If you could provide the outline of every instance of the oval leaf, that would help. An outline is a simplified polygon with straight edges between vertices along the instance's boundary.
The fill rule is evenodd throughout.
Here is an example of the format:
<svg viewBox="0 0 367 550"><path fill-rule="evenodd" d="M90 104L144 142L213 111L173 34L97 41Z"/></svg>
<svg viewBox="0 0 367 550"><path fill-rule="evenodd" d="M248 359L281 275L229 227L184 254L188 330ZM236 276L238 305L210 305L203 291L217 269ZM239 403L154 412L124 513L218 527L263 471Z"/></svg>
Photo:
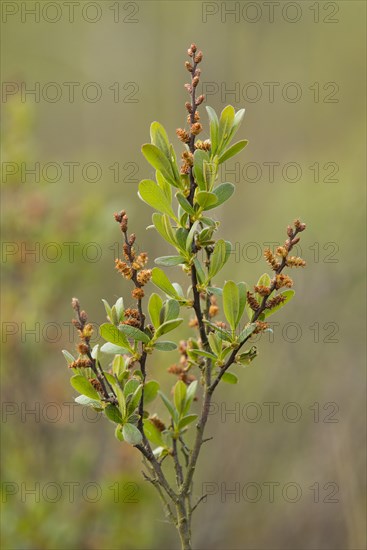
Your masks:
<svg viewBox="0 0 367 550"><path fill-rule="evenodd" d="M173 330L183 322L183 318L179 318L177 319L176 319L164 322L157 330L154 336L156 338Z"/></svg>
<svg viewBox="0 0 367 550"><path fill-rule="evenodd" d="M150 339L148 335L137 328L129 325L124 324L119 326L119 330L124 333L127 337L132 339L136 341L140 341L144 343L149 343Z"/></svg>
<svg viewBox="0 0 367 550"><path fill-rule="evenodd" d="M95 400L88 397L84 395L80 395L75 398L75 402L76 402L81 405L93 407L95 409L102 410L100 401Z"/></svg>
<svg viewBox="0 0 367 550"><path fill-rule="evenodd" d="M126 337L115 325L108 323L103 323L100 328L100 334L104 340L118 346L125 348L130 349L130 346Z"/></svg>
<svg viewBox="0 0 367 550"><path fill-rule="evenodd" d="M240 152L248 144L248 140L243 140L236 143L227 149L219 158L219 164L220 164L226 161Z"/></svg>
<svg viewBox="0 0 367 550"><path fill-rule="evenodd" d="M171 205L166 196L159 186L155 182L151 180L142 180L139 184L139 194L140 198L150 206L155 209L170 216L172 218L176 220L176 218Z"/></svg>
<svg viewBox="0 0 367 550"><path fill-rule="evenodd" d="M178 412L181 413L183 409L185 401L187 390L186 384L181 380L180 380L175 384L174 389L174 400L175 406Z"/></svg>
<svg viewBox="0 0 367 550"><path fill-rule="evenodd" d="M75 375L71 377L70 382L73 388L78 392L83 395L95 400L99 400L100 398L98 393L91 384L84 376L80 375Z"/></svg>
<svg viewBox="0 0 367 550"><path fill-rule="evenodd" d="M209 210L218 206L222 204L228 200L233 194L235 190L235 186L233 184L229 183L222 183L224 184L220 184L217 188L213 190L213 194L215 194L217 198L217 203L207 208Z"/></svg>
<svg viewBox="0 0 367 550"><path fill-rule="evenodd" d="M285 297L285 301L281 303L271 309L265 309L264 311L264 315L266 319L268 317L280 309L294 297L295 293L295 291L291 289L281 292L280 294Z"/></svg>
<svg viewBox="0 0 367 550"><path fill-rule="evenodd" d="M232 384L237 384L238 382L238 378L235 374L227 372L225 372L222 377L222 380L227 383Z"/></svg>
<svg viewBox="0 0 367 550"><path fill-rule="evenodd" d="M159 341L161 342L156 342L153 347L159 351L163 351L167 352L176 350L177 348L177 344L173 342L169 341Z"/></svg>
<svg viewBox="0 0 367 550"><path fill-rule="evenodd" d="M125 354L129 352L130 351L129 349L124 347L118 346L109 342L107 342L101 346L100 351L101 351L107 354Z"/></svg>
<svg viewBox="0 0 367 550"><path fill-rule="evenodd" d="M145 405L151 402L157 397L160 386L158 382L154 380L149 380L144 386L144 405Z"/></svg>
<svg viewBox="0 0 367 550"><path fill-rule="evenodd" d="M170 162L164 154L159 148L152 144L144 144L142 147L142 152L146 159L155 169L160 171L166 180L173 186L178 187L173 174Z"/></svg>
<svg viewBox="0 0 367 550"><path fill-rule="evenodd" d="M232 281L227 281L223 288L223 296L222 294L223 301L223 305L224 313L228 322L233 331L236 329L240 308L239 297L239 290L236 284Z"/></svg>
<svg viewBox="0 0 367 550"><path fill-rule="evenodd" d="M215 193L213 193L205 191L199 191L196 196L196 200L199 205L205 210L213 207L217 204L218 200L218 198Z"/></svg>
<svg viewBox="0 0 367 550"><path fill-rule="evenodd" d="M160 431L149 419L145 419L143 425L144 423L144 432L148 440L152 442L155 445L160 446L164 446L164 442Z"/></svg>
<svg viewBox="0 0 367 550"><path fill-rule="evenodd" d="M138 428L132 424L128 423L127 423L123 426L122 433L125 441L130 444L136 446L134 445L139 445L142 441L142 435Z"/></svg>
<svg viewBox="0 0 367 550"><path fill-rule="evenodd" d="M178 255L174 256L164 256L156 258L155 260L155 264L167 267L176 266L182 264L184 264L186 260L185 259L184 257Z"/></svg>
<svg viewBox="0 0 367 550"><path fill-rule="evenodd" d="M228 260L231 250L231 244L227 241L221 239L215 244L214 251L211 257L211 260L209 272L209 279L213 278L222 268Z"/></svg>
<svg viewBox="0 0 367 550"><path fill-rule="evenodd" d="M170 145L166 131L162 125L158 122L154 121L150 127L150 134L152 143L161 150L164 155L168 158L170 158Z"/></svg>
<svg viewBox="0 0 367 550"><path fill-rule="evenodd" d="M104 410L106 417L113 422L119 424L121 424L122 421L122 417L120 412L118 408L114 405L113 404L109 404Z"/></svg>
<svg viewBox="0 0 367 550"><path fill-rule="evenodd" d="M156 286L162 290L171 297L175 298L179 298L178 294L166 275L160 268L153 268L152 273L152 281Z"/></svg>
<svg viewBox="0 0 367 550"><path fill-rule="evenodd" d="M148 309L151 321L155 329L156 328L160 325L160 313L163 303L162 299L161 298L158 294L154 293L152 293L150 297L148 305Z"/></svg>

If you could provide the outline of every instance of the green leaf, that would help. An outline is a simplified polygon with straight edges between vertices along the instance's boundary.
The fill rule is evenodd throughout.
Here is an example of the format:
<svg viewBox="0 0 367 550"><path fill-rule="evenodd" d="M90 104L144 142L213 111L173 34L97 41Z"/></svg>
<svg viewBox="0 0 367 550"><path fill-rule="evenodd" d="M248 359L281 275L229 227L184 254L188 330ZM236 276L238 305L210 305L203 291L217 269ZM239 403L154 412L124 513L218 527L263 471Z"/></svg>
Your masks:
<svg viewBox="0 0 367 550"><path fill-rule="evenodd" d="M164 155L169 159L170 157L170 145L166 131L163 126L159 123L155 121L151 124L150 129L150 134L152 143L161 150Z"/></svg>
<svg viewBox="0 0 367 550"><path fill-rule="evenodd" d="M81 394L86 396L92 399L99 400L99 395L97 391L93 387L89 381L82 375L75 375L71 377L70 382L72 386L75 390Z"/></svg>
<svg viewBox="0 0 367 550"><path fill-rule="evenodd" d="M124 441L124 439L122 433L122 427L121 425L117 425L115 431L115 435L116 439L120 441Z"/></svg>
<svg viewBox="0 0 367 550"><path fill-rule="evenodd" d="M196 256L194 259L194 264L196 271L199 283L202 284L204 284L206 277L205 273L200 263L200 262Z"/></svg>
<svg viewBox="0 0 367 550"><path fill-rule="evenodd" d="M198 186L199 190L206 190L206 185L204 175L204 162L209 162L209 154L203 150L197 149L194 154L194 165L193 170L196 182Z"/></svg>
<svg viewBox="0 0 367 550"><path fill-rule="evenodd" d="M71 353L70 353L66 350L62 350L62 354L63 354L68 364L74 363L75 359Z"/></svg>
<svg viewBox="0 0 367 550"><path fill-rule="evenodd" d="M183 318L177 318L179 319L170 320L163 323L157 330L154 336L156 338L157 338L173 330L183 322Z"/></svg>
<svg viewBox="0 0 367 550"><path fill-rule="evenodd" d="M143 423L144 427L144 432L148 440L152 442L155 445L160 446L164 446L164 442L160 431L149 419L145 419Z"/></svg>
<svg viewBox="0 0 367 550"><path fill-rule="evenodd" d="M115 306L114 304L111 308L111 315L110 319L112 324L117 325L118 325L119 321L118 314L117 316L117 311Z"/></svg>
<svg viewBox="0 0 367 550"><path fill-rule="evenodd" d="M86 396L87 395L80 395L75 398L75 402L83 406L89 406L94 408L95 409L102 410L101 406L101 402Z"/></svg>
<svg viewBox="0 0 367 550"><path fill-rule="evenodd" d="M215 208L219 206L228 200L232 195L234 193L235 187L233 184L229 183L222 183L224 184L220 184L217 188L213 190L213 194L217 197L217 202L211 206L210 206L205 209L209 210Z"/></svg>
<svg viewBox="0 0 367 550"><path fill-rule="evenodd" d="M109 342L106 342L106 343L102 345L100 351L107 354L125 354L130 352L132 350L129 348L123 347L113 344Z"/></svg>
<svg viewBox="0 0 367 550"><path fill-rule="evenodd" d="M213 157L216 153L218 145L218 139L219 123L217 115L214 109L209 106L205 106L209 117L210 123L210 127L211 149L211 153Z"/></svg>
<svg viewBox="0 0 367 550"><path fill-rule="evenodd" d="M100 334L103 339L117 346L127 349L131 349L128 341L126 337L115 325L108 323L103 323L100 328ZM101 351L105 351L102 346Z"/></svg>
<svg viewBox="0 0 367 550"><path fill-rule="evenodd" d="M193 216L195 215L195 211L189 202L181 192L177 192L176 195L177 200L185 212L186 212L190 215Z"/></svg>
<svg viewBox="0 0 367 550"><path fill-rule="evenodd" d="M145 405L151 402L157 397L160 386L158 382L154 380L149 380L144 386L144 405Z"/></svg>
<svg viewBox="0 0 367 550"><path fill-rule="evenodd" d="M142 394L143 385L141 383L136 389L134 393L131 398L132 399L127 399L127 416L128 416L132 415L137 408L140 402Z"/></svg>
<svg viewBox="0 0 367 550"><path fill-rule="evenodd" d="M264 286L269 287L271 284L271 280L270 276L266 273L265 273L258 279L257 284L257 286ZM255 297L260 304L264 298L259 294L255 292Z"/></svg>
<svg viewBox="0 0 367 550"><path fill-rule="evenodd" d="M123 393L126 398L131 394L133 394L140 385L140 384L139 380L135 378L131 378L131 379L127 381L124 387Z"/></svg>
<svg viewBox="0 0 367 550"><path fill-rule="evenodd" d="M205 191L199 191L196 195L196 200L203 210L207 210L214 207L217 203L218 202L218 198L215 193L213 193Z"/></svg>
<svg viewBox="0 0 367 550"><path fill-rule="evenodd" d="M148 180L142 180L139 184L139 195L141 199L153 208L161 212L166 214L172 218L177 221L177 219L172 208L171 204L164 193L158 185L154 181L146 179Z"/></svg>
<svg viewBox="0 0 367 550"><path fill-rule="evenodd" d="M220 164L226 161L237 154L243 149L245 148L248 143L248 140L242 140L229 147L219 158L219 164Z"/></svg>
<svg viewBox="0 0 367 550"><path fill-rule="evenodd" d="M195 234L197 231L199 225L199 221L198 220L194 222L187 236L185 247L186 251L190 253L192 248L192 244L194 240Z"/></svg>
<svg viewBox="0 0 367 550"><path fill-rule="evenodd" d="M221 355L222 347L222 341L218 335L212 332L210 332L208 336L208 342L209 340L210 347L213 352L217 357Z"/></svg>
<svg viewBox="0 0 367 550"><path fill-rule="evenodd" d="M175 384L174 389L174 400L175 406L180 415L182 412L186 396L187 390L186 384L181 380L180 380Z"/></svg>
<svg viewBox="0 0 367 550"><path fill-rule="evenodd" d="M204 350L198 349L190 349L188 353L191 355L198 356L200 356L212 359L214 361L216 361L218 357L213 354Z"/></svg>
<svg viewBox="0 0 367 550"><path fill-rule="evenodd" d="M115 356L112 363L112 371L115 376L119 379L123 374L126 371L125 366L124 358L120 355L115 355Z"/></svg>
<svg viewBox="0 0 367 550"><path fill-rule="evenodd" d="M178 418L177 417L177 414L171 402L163 393L159 391L158 393L160 396L164 404L169 412L171 417L174 419Z"/></svg>
<svg viewBox="0 0 367 550"><path fill-rule="evenodd" d="M161 342L156 342L153 347L159 351L163 351L167 352L176 350L177 348L177 344L173 342L169 341L159 341Z"/></svg>
<svg viewBox="0 0 367 550"><path fill-rule="evenodd" d="M295 291L291 289L284 291L280 293L281 295L285 296L285 301L282 303L278 304L278 305L271 309L265 309L264 312L265 318L269 317L271 315L280 309L285 305L294 297L295 293Z"/></svg>
<svg viewBox="0 0 367 550"><path fill-rule="evenodd" d="M113 422L119 424L121 424L123 420L119 410L116 406L112 404L109 404L105 407L104 412L107 418Z"/></svg>
<svg viewBox="0 0 367 550"><path fill-rule="evenodd" d="M124 390L122 390L119 384L115 384L114 388L115 390L118 401L120 412L123 419L125 418L126 414L126 402Z"/></svg>
<svg viewBox="0 0 367 550"><path fill-rule="evenodd" d="M227 105L223 110L221 114L219 122L218 141L218 154L221 154L222 150L225 146L229 139L231 130L234 123L235 117L235 111L232 105Z"/></svg>
<svg viewBox="0 0 367 550"><path fill-rule="evenodd" d="M243 108L238 111L235 115L234 120L232 127L232 129L230 133L229 138L227 141L228 144L233 138L240 126L243 120L245 113L245 109Z"/></svg>
<svg viewBox="0 0 367 550"><path fill-rule="evenodd" d="M238 325L239 324L243 314L246 305L247 297L247 287L246 283L242 282L241 282L237 284L237 285L239 292L239 309L238 316L236 320L236 325Z"/></svg>
<svg viewBox="0 0 367 550"><path fill-rule="evenodd" d="M177 246L177 240L169 221L169 217L165 214L154 213L152 216L152 220L155 227L159 234L169 243L175 247Z"/></svg>
<svg viewBox="0 0 367 550"><path fill-rule="evenodd" d="M182 302L186 302L184 298L184 295L182 287L178 284L179 283L174 282L172 284L177 294L176 300L177 299L181 305Z"/></svg>
<svg viewBox="0 0 367 550"><path fill-rule="evenodd" d="M271 282L271 280L270 276L266 273L265 273L258 279L257 286L270 286Z"/></svg>
<svg viewBox="0 0 367 550"><path fill-rule="evenodd" d="M108 302L104 299L102 299L102 301L104 305L107 317L108 317L111 322L113 321L112 316L112 309Z"/></svg>
<svg viewBox="0 0 367 550"><path fill-rule="evenodd" d="M173 298L179 298L178 294L166 275L160 268L155 267L152 271L152 282L169 296Z"/></svg>
<svg viewBox="0 0 367 550"><path fill-rule="evenodd" d="M217 165L218 167L217 161L213 162L205 161L203 163L203 175L206 187L206 191L211 191L216 179L217 175Z"/></svg>
<svg viewBox="0 0 367 550"><path fill-rule="evenodd" d="M172 187L168 181L164 178L161 172L157 171L156 172L156 179L157 183L162 190L170 204L171 204L172 200Z"/></svg>
<svg viewBox="0 0 367 550"><path fill-rule="evenodd" d="M197 380L196 380L192 382L191 382L189 386L187 387L185 403L183 411L183 415L186 415L190 409L192 403L194 399L198 384Z"/></svg>
<svg viewBox="0 0 367 550"><path fill-rule="evenodd" d="M163 309L163 312L161 310L161 315L163 313L163 317L161 322L172 321L170 320L178 319L178 316L180 312L180 307L178 301L173 299L170 299L165 302Z"/></svg>
<svg viewBox="0 0 367 550"><path fill-rule="evenodd" d="M120 321L123 319L124 313L124 302L122 297L121 297L116 301L115 305L118 321Z"/></svg>
<svg viewBox="0 0 367 550"><path fill-rule="evenodd" d="M239 313L240 304L239 303L239 290L235 282L231 281L227 281L223 288L223 307L224 313L227 319L232 330L235 331L237 325L237 321Z"/></svg>
<svg viewBox="0 0 367 550"><path fill-rule="evenodd" d="M219 222L217 222L211 218L203 216L200 218L200 222L205 226L213 228L214 230L218 228Z"/></svg>
<svg viewBox="0 0 367 550"><path fill-rule="evenodd" d="M228 331L223 329L217 325L209 321L204 321L207 325L211 327L212 330L219 334L222 340L227 342L231 342L233 341L232 334L228 334L230 333Z"/></svg>
<svg viewBox="0 0 367 550"><path fill-rule="evenodd" d="M222 240L218 240L214 248L214 251L211 257L211 261L209 273L209 279L213 278L222 268L225 264L229 258L231 250L231 244L227 241Z"/></svg>
<svg viewBox="0 0 367 550"><path fill-rule="evenodd" d="M175 187L179 187L175 180L170 161L159 148L152 144L144 144L142 147L142 152L145 157L150 164L157 170L161 172L163 176L169 183Z"/></svg>
<svg viewBox="0 0 367 550"><path fill-rule="evenodd" d="M122 431L123 435L125 441L133 446L141 444L142 440L142 435L138 428L132 424L128 423L126 423L123 427Z"/></svg>
<svg viewBox="0 0 367 550"><path fill-rule="evenodd" d="M173 255L175 256L164 256L156 258L155 260L155 264L167 267L176 266L182 264L184 264L186 260L183 256L177 255Z"/></svg>
<svg viewBox="0 0 367 550"><path fill-rule="evenodd" d="M256 329L256 325L255 323L251 323L247 325L240 334L239 337L239 342L241 343L245 341L254 331Z"/></svg>
<svg viewBox="0 0 367 550"><path fill-rule="evenodd" d="M127 337L132 339L136 341L141 341L146 344L149 343L150 339L148 335L137 328L132 326L123 324L124 325L120 325L119 330L124 333Z"/></svg>
<svg viewBox="0 0 367 550"><path fill-rule="evenodd" d="M152 293L149 299L148 306L149 315L152 323L155 329L159 328L160 322L160 313L163 303L162 298L156 293Z"/></svg>
<svg viewBox="0 0 367 550"><path fill-rule="evenodd" d="M213 235L214 229L210 227L205 227L207 228L202 229L198 235L197 234L196 241L199 246L204 247L209 244L214 244L213 237Z"/></svg>
<svg viewBox="0 0 367 550"><path fill-rule="evenodd" d="M249 365L256 357L257 355L257 350L256 346L252 346L250 349L242 353L237 355L235 359L236 363L238 363L245 366Z"/></svg>
<svg viewBox="0 0 367 550"><path fill-rule="evenodd" d="M127 418L127 422L132 424L136 426L138 426L140 418L139 414L134 413Z"/></svg>
<svg viewBox="0 0 367 550"><path fill-rule="evenodd" d="M116 384L116 380L114 376L108 372L104 372L104 375L108 382L114 387Z"/></svg>
<svg viewBox="0 0 367 550"><path fill-rule="evenodd" d="M195 421L198 417L198 415L196 414L190 414L192 415L187 415L180 419L182 420L179 421L178 428L179 430L183 430L186 427L191 423Z"/></svg>
<svg viewBox="0 0 367 550"><path fill-rule="evenodd" d="M217 287L213 287L209 286L208 285L207 290L210 294L215 294L213 295L221 297L223 292L221 288Z"/></svg>
<svg viewBox="0 0 367 550"><path fill-rule="evenodd" d="M173 147L171 143L170 148L170 162L173 174L175 179L176 185L180 188L182 188L184 184L184 180L180 177L180 174L178 170L176 155Z"/></svg>
<svg viewBox="0 0 367 550"><path fill-rule="evenodd" d="M227 372L225 372L222 377L222 380L227 383L232 384L237 384L238 382L238 378L235 374Z"/></svg>
<svg viewBox="0 0 367 550"><path fill-rule="evenodd" d="M177 245L183 252L183 256L187 257L186 250L186 243L189 232L188 230L182 227L181 227L176 230L175 238L176 236Z"/></svg>

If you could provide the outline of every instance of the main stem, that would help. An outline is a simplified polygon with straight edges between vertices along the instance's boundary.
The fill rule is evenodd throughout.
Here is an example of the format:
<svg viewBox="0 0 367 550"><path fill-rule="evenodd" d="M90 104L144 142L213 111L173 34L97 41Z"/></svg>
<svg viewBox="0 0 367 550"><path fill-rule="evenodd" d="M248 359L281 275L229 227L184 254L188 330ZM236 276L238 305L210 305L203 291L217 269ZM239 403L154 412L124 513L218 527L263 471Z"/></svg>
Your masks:
<svg viewBox="0 0 367 550"><path fill-rule="evenodd" d="M235 361L238 351L252 335L250 335L235 348L229 356L226 363L212 381L212 360L206 357L202 372L204 383L203 397L201 413L197 426L196 435L192 451L185 450L186 470L186 476L183 472L178 451L177 440L174 440L172 455L176 477L177 491L172 488L162 470L161 463L154 455L149 443L144 434L142 423L143 411L143 396L140 403L139 412L141 417L140 428L143 434L143 444L137 446L148 461L151 467L153 478L146 478L152 482L158 491L164 504L167 515L177 528L180 538L182 550L191 550L191 522L192 514L203 497L192 507L191 503L193 480L197 463L204 440L204 434L209 415L212 396L223 375ZM196 315L201 342L205 351L211 351L208 339L208 331L203 318L208 316L210 303L206 299L206 310L203 314L196 267L192 264L191 271L191 280L193 296L193 308ZM192 84L190 92L191 98L190 118L191 126L195 124L195 114L197 110L196 97L196 85L193 84L196 73L197 64L194 58L192 70ZM189 176L190 184L188 200L192 207L197 186L192 166L190 166ZM253 316L251 322L256 322L266 307L269 296L265 296L258 309ZM191 155L195 154L195 133L190 132L188 145ZM145 368L146 354L143 354L141 361L143 376L145 382ZM142 321L141 329L144 329L144 319L141 309L141 303L137 303ZM286 265L286 260L284 259L276 271L278 275ZM275 277L270 287L270 295L276 287ZM207 264L208 270L210 265L210 251L207 250ZM172 503L177 515L173 514L167 499ZM195 255L197 250L194 240L192 250ZM193 226L193 222L190 218L189 227ZM292 237L297 234L297 229Z"/></svg>
<svg viewBox="0 0 367 550"><path fill-rule="evenodd" d="M191 518L186 509L184 502L181 502L176 506L177 516L177 530L178 530L181 542L181 550L192 550L191 541ZM179 499L181 501L184 499Z"/></svg>

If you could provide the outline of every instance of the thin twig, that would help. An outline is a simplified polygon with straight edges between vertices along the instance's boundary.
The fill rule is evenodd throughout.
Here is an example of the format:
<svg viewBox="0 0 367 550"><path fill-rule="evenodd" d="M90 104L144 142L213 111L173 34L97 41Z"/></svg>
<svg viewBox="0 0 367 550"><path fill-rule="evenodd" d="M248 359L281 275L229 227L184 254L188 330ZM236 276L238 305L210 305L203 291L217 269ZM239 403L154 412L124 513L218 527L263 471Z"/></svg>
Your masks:
<svg viewBox="0 0 367 550"><path fill-rule="evenodd" d="M207 498L208 494L203 494L205 495L202 495L193 507L191 511L192 514L202 501Z"/></svg>

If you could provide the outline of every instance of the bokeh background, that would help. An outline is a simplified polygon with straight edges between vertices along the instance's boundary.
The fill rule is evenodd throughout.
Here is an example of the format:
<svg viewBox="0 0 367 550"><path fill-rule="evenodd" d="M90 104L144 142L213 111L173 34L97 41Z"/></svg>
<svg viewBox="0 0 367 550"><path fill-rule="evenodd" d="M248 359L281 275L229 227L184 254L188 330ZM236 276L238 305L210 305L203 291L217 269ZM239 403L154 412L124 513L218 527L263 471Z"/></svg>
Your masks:
<svg viewBox="0 0 367 550"><path fill-rule="evenodd" d="M208 486L213 494L199 507L194 523L194 546L203 549L236 549L359 550L365 548L365 415L364 326L365 34L365 3L360 1L274 3L273 17L267 2L137 1L139 2L76 2L73 18L63 2L42 2L39 19L27 12L35 2L2 2L2 267L5 283L2 296L2 393L3 447L2 547L6 549L89 550L178 548L174 529L165 522L154 490L142 481L139 453L114 439L112 423L91 417L72 405L74 395L61 351L76 346L70 328L70 298L77 295L95 323L105 320L101 297L113 302L120 294L129 300L129 288L113 269L120 234L111 214L125 207L142 250L147 250L151 259L170 250L147 226L152 210L136 198L137 182L153 173L139 152L142 143L149 141L149 123L156 119L163 124L180 152L174 129L184 124L186 49L193 40L204 51L202 90L207 93L207 103L219 111L228 103L247 111L239 136L251 142L238 158L229 160L222 180L236 183L236 196L218 211L222 235L234 242L235 251L222 276L252 283L266 270L260 252L266 242L282 242L286 225L299 215L309 225L300 247L308 269L295 272L296 298L275 317L274 341L264 336L258 344L260 355L252 368L241 371L239 385L219 388L208 427L209 442L201 458L195 490L198 497ZM161 379L168 392L172 381L165 368L175 361L174 353L151 360L150 375ZM76 83L74 102L69 98L70 83ZM39 163L40 176L26 172ZM269 177L269 164L275 163L274 178ZM269 498L269 483L274 483L274 498ZM74 178L69 174L70 163L76 163ZM209 137L203 108L204 136ZM176 268L175 280L186 281ZM92 102L96 88L102 97ZM187 327L177 336L188 336ZM23 93L36 88L36 95Z"/></svg>

